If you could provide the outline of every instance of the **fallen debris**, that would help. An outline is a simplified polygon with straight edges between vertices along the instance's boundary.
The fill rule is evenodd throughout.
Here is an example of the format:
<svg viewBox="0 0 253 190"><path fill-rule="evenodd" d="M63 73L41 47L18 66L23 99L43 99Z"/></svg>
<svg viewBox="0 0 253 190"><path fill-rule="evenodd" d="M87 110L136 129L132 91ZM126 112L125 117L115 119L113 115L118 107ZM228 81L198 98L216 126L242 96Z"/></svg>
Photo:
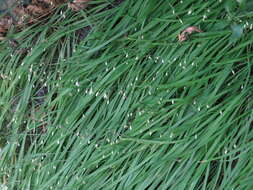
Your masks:
<svg viewBox="0 0 253 190"><path fill-rule="evenodd" d="M88 3L90 0L74 0L73 2L69 3L68 2L68 7L72 9L74 11L79 11L87 7Z"/></svg>
<svg viewBox="0 0 253 190"><path fill-rule="evenodd" d="M8 30L9 30L13 23L13 19L9 16L5 16L1 18L0 19L0 36L1 40L3 38L4 40L4 37Z"/></svg>
<svg viewBox="0 0 253 190"><path fill-rule="evenodd" d="M179 41L182 42L187 40L190 34L194 33L192 32L197 32L202 33L203 31L198 28L194 26L189 26L191 27L188 27L179 34L178 37Z"/></svg>
<svg viewBox="0 0 253 190"><path fill-rule="evenodd" d="M56 8L65 3L67 3L67 0L31 0L31 3L25 5L18 1L12 0L18 3L18 4L9 11L11 12L5 11L5 13L0 18L0 40L4 40L4 38L11 27L14 26L19 28L20 26L21 28L25 25L29 23L30 24L34 23L37 19L45 16L50 14L53 10L55 8ZM90 0L74 0L73 2L69 3L68 2L68 7L72 9L74 11L79 11L87 7ZM3 11L5 10L0 9Z"/></svg>

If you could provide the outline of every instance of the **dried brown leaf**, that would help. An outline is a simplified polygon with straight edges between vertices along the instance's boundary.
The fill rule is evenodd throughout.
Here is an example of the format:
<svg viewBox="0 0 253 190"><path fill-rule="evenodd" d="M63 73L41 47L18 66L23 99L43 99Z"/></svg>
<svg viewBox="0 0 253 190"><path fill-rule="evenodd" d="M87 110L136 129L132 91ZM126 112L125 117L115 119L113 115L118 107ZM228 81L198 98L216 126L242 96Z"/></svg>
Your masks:
<svg viewBox="0 0 253 190"><path fill-rule="evenodd" d="M12 25L15 25L18 29L19 30L27 24L34 23L39 20L39 19L48 15L53 11L53 9L63 4L68 2L68 0L32 0L30 4L26 7L25 7L20 4L16 6L12 10L11 16L12 15L14 15L13 19L9 16L5 16L0 18L0 41L2 38L3 40L5 35L8 31ZM68 5L72 10L77 11L81 10L87 7L88 3L91 0L74 0L73 2L69 3L68 4ZM20 3L19 0L8 0L16 3Z"/></svg>
<svg viewBox="0 0 253 190"><path fill-rule="evenodd" d="M12 25L13 24L13 20L12 18L8 16L3 16L5 17L1 17L0 20L0 40L4 40L4 38L5 34L6 34Z"/></svg>
<svg viewBox="0 0 253 190"><path fill-rule="evenodd" d="M39 16L44 14L48 12L48 9L35 5L28 5L26 9L27 9L28 13L32 14L34 16Z"/></svg>
<svg viewBox="0 0 253 190"><path fill-rule="evenodd" d="M75 0L71 3L68 3L68 7L69 7L74 11L78 11L83 9L87 7L88 6L88 2L91 0Z"/></svg>
<svg viewBox="0 0 253 190"><path fill-rule="evenodd" d="M200 32L198 33L204 32L198 28L194 26L191 26L187 28L181 32L178 36L179 41L182 42L188 39L188 36L194 32Z"/></svg>

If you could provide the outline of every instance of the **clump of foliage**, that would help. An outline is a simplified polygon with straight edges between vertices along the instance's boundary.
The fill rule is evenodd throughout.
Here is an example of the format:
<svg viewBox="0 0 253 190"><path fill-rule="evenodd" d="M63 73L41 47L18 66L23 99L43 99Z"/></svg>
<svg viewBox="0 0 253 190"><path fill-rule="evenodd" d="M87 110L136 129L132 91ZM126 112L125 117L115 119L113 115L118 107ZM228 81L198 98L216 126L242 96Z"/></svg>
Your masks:
<svg viewBox="0 0 253 190"><path fill-rule="evenodd" d="M1 148L0 157L0 182L4 188L15 189L144 189L238 189L249 190L253 188L252 151L252 122L253 118L252 63L253 52L252 11L236 12L232 18L225 1L182 1L126 0L118 6L109 1L93 1L94 5L87 10L74 13L65 7L59 7L51 17L26 28L21 32L7 34L18 42L19 46L14 48L6 41L1 42L0 60L1 64L0 113ZM185 42L178 42L178 34L189 26L196 26L204 32L192 34ZM235 28L238 24L243 26L239 29ZM238 30L240 35L233 37Z"/></svg>

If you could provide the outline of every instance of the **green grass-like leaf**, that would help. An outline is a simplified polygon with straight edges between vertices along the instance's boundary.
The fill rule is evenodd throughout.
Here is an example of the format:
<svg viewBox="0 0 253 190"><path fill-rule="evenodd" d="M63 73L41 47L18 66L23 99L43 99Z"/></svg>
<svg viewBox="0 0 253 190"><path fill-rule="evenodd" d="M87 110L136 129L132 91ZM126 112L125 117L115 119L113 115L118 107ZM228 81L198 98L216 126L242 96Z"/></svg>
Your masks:
<svg viewBox="0 0 253 190"><path fill-rule="evenodd" d="M0 63L1 72L0 91L0 143L1 147L0 158L0 185L9 189L62 189L66 190L81 189L134 189L138 190L151 189L162 189L213 190L222 189L251 190L253 186L252 140L253 136L252 127L253 114L252 109L252 56L252 19L247 15L234 15L235 21L227 11L226 5L221 1L164 1L142 0L136 1L126 0L119 6L109 9L104 9L111 3L102 0L92 2L93 6L84 11L74 13L62 6L48 19L15 34L7 34L20 42L20 48L30 48L28 54L21 54L5 42L1 42ZM191 35L187 41L180 43L177 38L178 34L189 26L197 26L205 32ZM232 31L231 25L240 21L244 32L236 41L231 42ZM90 28L85 38L80 40L79 33L85 26ZM42 93L41 89L47 89L41 97L38 92Z"/></svg>

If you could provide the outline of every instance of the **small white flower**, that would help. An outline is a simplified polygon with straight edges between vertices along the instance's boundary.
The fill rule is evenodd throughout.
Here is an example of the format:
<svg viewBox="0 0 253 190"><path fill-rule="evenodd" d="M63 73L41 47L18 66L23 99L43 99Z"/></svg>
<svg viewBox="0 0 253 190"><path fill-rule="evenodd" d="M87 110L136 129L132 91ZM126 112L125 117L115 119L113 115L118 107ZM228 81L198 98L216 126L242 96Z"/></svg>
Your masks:
<svg viewBox="0 0 253 190"><path fill-rule="evenodd" d="M80 85L78 81L74 84L79 87Z"/></svg>

